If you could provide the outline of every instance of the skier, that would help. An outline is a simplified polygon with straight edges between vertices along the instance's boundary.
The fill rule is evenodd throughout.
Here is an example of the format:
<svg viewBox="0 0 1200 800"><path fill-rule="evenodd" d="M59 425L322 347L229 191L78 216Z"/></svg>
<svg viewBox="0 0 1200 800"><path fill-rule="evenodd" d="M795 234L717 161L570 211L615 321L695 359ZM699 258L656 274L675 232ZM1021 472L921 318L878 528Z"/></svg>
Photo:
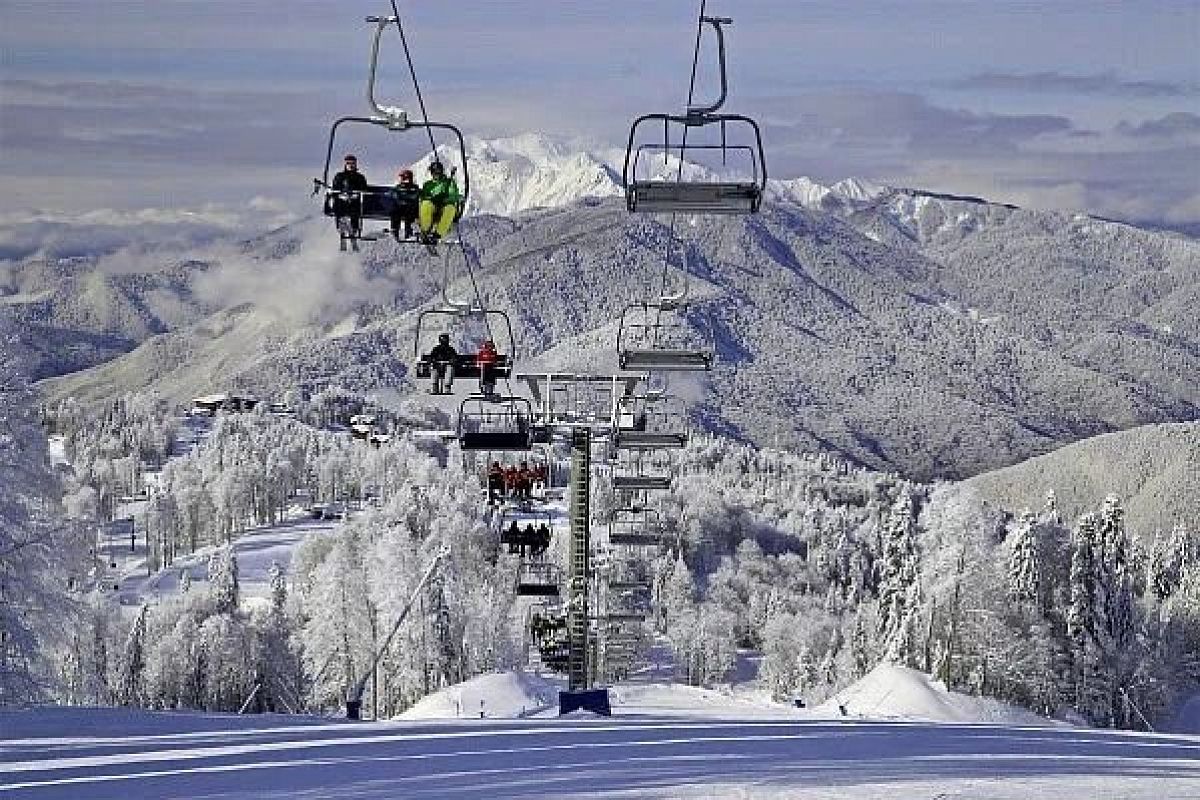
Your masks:
<svg viewBox="0 0 1200 800"><path fill-rule="evenodd" d="M517 478L517 496L519 500L527 501L531 501L531 494L532 474L528 466L527 462L522 461L519 468Z"/></svg>
<svg viewBox="0 0 1200 800"><path fill-rule="evenodd" d="M536 491L540 497L544 497L547 486L547 470L546 466L542 464L537 464L532 470L532 489Z"/></svg>
<svg viewBox="0 0 1200 800"><path fill-rule="evenodd" d="M430 164L429 170L431 177L420 189L419 219L422 241L431 247L436 246L439 239L447 235L457 216L461 199L458 187L453 178L446 175L443 165L436 160Z"/></svg>
<svg viewBox="0 0 1200 800"><path fill-rule="evenodd" d="M551 539L551 532L549 527L544 522L537 527L533 552L534 555L544 555L549 547Z"/></svg>
<svg viewBox="0 0 1200 800"><path fill-rule="evenodd" d="M410 239L413 234L413 224L418 218L421 189L415 184L413 173L409 168L399 171L398 181L391 191L392 208L391 213L391 226L393 236L398 242L401 238L401 224L403 224L403 239Z"/></svg>
<svg viewBox="0 0 1200 800"><path fill-rule="evenodd" d="M489 495L489 504L503 500L505 488L504 471L498 462L493 462L487 473L487 483Z"/></svg>
<svg viewBox="0 0 1200 800"><path fill-rule="evenodd" d="M456 362L458 354L451 344L449 334L444 333L439 335L438 343L431 351L429 355L432 377L432 394L451 394L455 372Z"/></svg>
<svg viewBox="0 0 1200 800"><path fill-rule="evenodd" d="M524 554L524 548L521 542L521 532L517 521L513 520L510 525L506 530L505 539L508 545L508 552L511 554L519 553Z"/></svg>
<svg viewBox="0 0 1200 800"><path fill-rule="evenodd" d="M498 355L494 342L488 338L484 343L477 355L476 361L480 371L480 384L481 392L487 397L492 399L495 395L495 386L496 382L495 371L495 366L498 360Z"/></svg>
<svg viewBox="0 0 1200 800"><path fill-rule="evenodd" d="M348 239L354 251L359 251L358 240L361 234L362 192L368 191L368 183L366 177L358 171L356 155L347 154L344 159L344 169L334 176L331 186L332 193L328 199L332 206L336 225L340 235L340 250L346 251Z"/></svg>
<svg viewBox="0 0 1200 800"><path fill-rule="evenodd" d="M512 499L517 499L517 488L518 472L515 466L509 465L504 473L506 496Z"/></svg>

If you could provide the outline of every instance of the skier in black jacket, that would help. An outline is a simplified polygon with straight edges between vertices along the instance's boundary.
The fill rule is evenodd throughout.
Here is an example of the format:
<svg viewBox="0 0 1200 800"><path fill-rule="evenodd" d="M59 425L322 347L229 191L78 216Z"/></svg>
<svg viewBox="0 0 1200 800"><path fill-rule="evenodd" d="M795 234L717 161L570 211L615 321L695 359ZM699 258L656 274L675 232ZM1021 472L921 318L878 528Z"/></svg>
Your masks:
<svg viewBox="0 0 1200 800"><path fill-rule="evenodd" d="M332 193L331 198L333 212L341 239L340 249L345 252L347 239L351 243L353 250L358 251L358 239L361 234L361 223L362 201L361 196L352 193L360 193L369 189L366 177L358 171L356 155L346 154L344 161L344 169L334 176L331 186ZM350 194L348 198L341 195Z"/></svg>
<svg viewBox="0 0 1200 800"><path fill-rule="evenodd" d="M451 394L458 352L451 346L449 334L439 334L439 342L431 351L429 355L433 383L432 394Z"/></svg>

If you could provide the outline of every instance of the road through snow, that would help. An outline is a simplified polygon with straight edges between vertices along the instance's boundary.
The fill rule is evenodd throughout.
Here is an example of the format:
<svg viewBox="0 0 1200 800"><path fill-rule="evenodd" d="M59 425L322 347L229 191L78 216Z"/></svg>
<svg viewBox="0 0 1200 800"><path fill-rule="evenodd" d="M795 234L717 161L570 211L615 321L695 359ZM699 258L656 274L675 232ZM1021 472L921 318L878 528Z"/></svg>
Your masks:
<svg viewBox="0 0 1200 800"><path fill-rule="evenodd" d="M629 717L425 723L301 724L255 729L253 719L231 717L223 730L219 716L203 715L207 730L188 729L186 714L157 715L177 731L163 734L150 713L105 722L109 709L51 709L0 714L0 798L292 798L437 798L482 796L490 798L623 797L814 798L1019 798L1049 795L1095 798L1200 798L1200 738L1065 728L852 721L715 721ZM22 723L36 713L50 715L31 726Z"/></svg>

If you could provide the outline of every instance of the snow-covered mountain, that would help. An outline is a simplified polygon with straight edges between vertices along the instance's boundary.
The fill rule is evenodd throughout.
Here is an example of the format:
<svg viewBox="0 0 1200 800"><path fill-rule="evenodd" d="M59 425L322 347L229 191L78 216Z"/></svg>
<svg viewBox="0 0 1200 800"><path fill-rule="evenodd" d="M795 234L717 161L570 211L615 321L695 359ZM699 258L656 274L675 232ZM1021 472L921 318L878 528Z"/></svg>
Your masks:
<svg viewBox="0 0 1200 800"><path fill-rule="evenodd" d="M1116 223L848 180L826 188L802 178L771 183L771 200L757 217L683 220L694 303L691 323L712 328L720 356L717 368L695 408L702 424L736 437L834 450L862 463L919 477L962 477L1010 464L1081 438L1151 422L1187 421L1200 417L1200 340L1192 314L1200 299L1200 242ZM98 398L141 388L179 399L237 384L265 392L338 383L368 393L412 391L408 370L418 312L438 297L443 265L416 248L375 241L361 256L341 256L323 218L284 228L234 249L173 258L126 276L109 264L28 262L10 269L5 303L45 353L38 375L59 374L110 361L43 384L51 394ZM614 370L619 314L628 302L655 296L666 241L663 221L627 214L617 192L616 152L588 155L536 136L471 144L474 211L462 229L477 259L479 289L489 306L505 310L513 322L524 367ZM456 263L451 296L470 297L475 290ZM491 206L507 216L477 213Z"/></svg>
<svg viewBox="0 0 1200 800"><path fill-rule="evenodd" d="M508 216L530 209L565 206L587 198L600 198L620 195L624 150L612 148L585 148L533 133L514 137L486 140L471 137L467 141L467 154L470 171L471 208L473 212ZM863 207L894 190L861 179L849 178L826 187L805 177L791 179L769 179L767 190L769 199L817 210L849 212ZM676 176L679 166L678 159L672 157L652 170L654 177L668 178ZM714 173L697 164L684 163L684 175L692 179L711 178ZM422 174L432 157L427 155L414 167ZM451 152L442 150L443 157L452 157Z"/></svg>
<svg viewBox="0 0 1200 800"><path fill-rule="evenodd" d="M1099 507L1106 494L1114 494L1121 498L1130 531L1170 533L1173 526L1200 527L1200 422L1144 426L1088 439L1011 467L979 475L964 482L963 488L1015 515L1026 509L1039 509L1047 492L1053 491L1058 510L1064 519L1072 520Z"/></svg>

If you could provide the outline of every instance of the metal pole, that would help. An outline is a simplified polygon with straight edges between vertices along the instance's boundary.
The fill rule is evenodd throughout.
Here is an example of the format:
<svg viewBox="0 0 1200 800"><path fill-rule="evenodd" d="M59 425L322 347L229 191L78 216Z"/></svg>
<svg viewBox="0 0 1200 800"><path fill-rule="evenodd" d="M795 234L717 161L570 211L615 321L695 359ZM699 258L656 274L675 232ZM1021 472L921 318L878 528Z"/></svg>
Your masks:
<svg viewBox="0 0 1200 800"><path fill-rule="evenodd" d="M442 561L448 554L448 549L443 549L437 553L417 584L382 645L376 652L368 670L346 694L346 711L348 719L360 719L361 703L367 683L374 675L380 661L426 584Z"/></svg>

